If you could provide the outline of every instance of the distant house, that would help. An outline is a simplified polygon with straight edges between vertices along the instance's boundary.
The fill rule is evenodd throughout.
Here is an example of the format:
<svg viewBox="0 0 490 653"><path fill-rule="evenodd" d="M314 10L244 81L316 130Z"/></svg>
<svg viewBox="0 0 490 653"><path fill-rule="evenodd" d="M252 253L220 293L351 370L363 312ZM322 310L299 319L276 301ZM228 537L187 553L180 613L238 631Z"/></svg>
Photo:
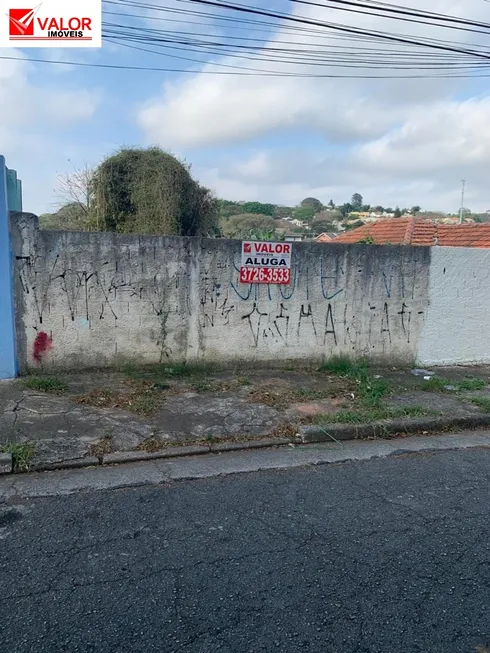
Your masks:
<svg viewBox="0 0 490 653"><path fill-rule="evenodd" d="M302 242L304 239L304 235L300 234L286 234L283 239L287 242Z"/></svg>
<svg viewBox="0 0 490 653"><path fill-rule="evenodd" d="M305 223L304 222L297 219L293 219L292 221L291 219L291 224L292 224L298 227L304 227L305 225Z"/></svg>
<svg viewBox="0 0 490 653"><path fill-rule="evenodd" d="M386 244L393 245L434 246L490 248L490 223L476 224L445 224L437 223L421 218L411 217L386 220L382 220L345 232L334 239L335 244L353 244L363 242L382 245Z"/></svg>
<svg viewBox="0 0 490 653"><path fill-rule="evenodd" d="M328 233L324 232L315 238L316 242L321 243L325 243L333 241L337 236L337 234L333 233Z"/></svg>

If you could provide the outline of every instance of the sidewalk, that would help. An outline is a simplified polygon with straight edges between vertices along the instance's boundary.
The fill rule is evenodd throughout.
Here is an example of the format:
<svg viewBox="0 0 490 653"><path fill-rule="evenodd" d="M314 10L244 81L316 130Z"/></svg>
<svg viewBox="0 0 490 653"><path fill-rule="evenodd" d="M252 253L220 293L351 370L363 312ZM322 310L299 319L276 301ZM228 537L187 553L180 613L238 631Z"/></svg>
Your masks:
<svg viewBox="0 0 490 653"><path fill-rule="evenodd" d="M490 369L486 367L429 370L435 375L416 375L410 370L351 370L341 362L326 370L306 370L218 371L203 367L161 366L143 370L127 369L121 372L97 372L74 374L42 374L0 384L0 448L13 453L18 471L89 465L189 453L216 451L253 446L372 437L442 430L455 426L460 428L490 425Z"/></svg>

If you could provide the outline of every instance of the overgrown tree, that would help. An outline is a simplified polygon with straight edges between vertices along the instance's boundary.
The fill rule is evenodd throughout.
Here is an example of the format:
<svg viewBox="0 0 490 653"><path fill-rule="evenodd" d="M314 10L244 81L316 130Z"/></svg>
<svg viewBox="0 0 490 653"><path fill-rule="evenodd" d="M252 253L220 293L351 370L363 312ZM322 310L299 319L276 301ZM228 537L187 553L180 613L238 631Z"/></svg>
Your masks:
<svg viewBox="0 0 490 653"><path fill-rule="evenodd" d="M395 209L394 213L394 217L396 218L400 218L402 216L402 212L398 206Z"/></svg>
<svg viewBox="0 0 490 653"><path fill-rule="evenodd" d="M421 211L421 207L416 205L411 208L410 213L415 216Z"/></svg>
<svg viewBox="0 0 490 653"><path fill-rule="evenodd" d="M323 205L321 201L317 199L312 197L307 197L309 198L305 198L300 204L300 207L305 208L313 208L315 213L317 213L322 210L323 210Z"/></svg>
<svg viewBox="0 0 490 653"><path fill-rule="evenodd" d="M351 212L355 210L352 204L350 203L346 203L339 207L340 212L344 218L348 217L348 216Z"/></svg>
<svg viewBox="0 0 490 653"><path fill-rule="evenodd" d="M307 222L311 221L314 217L316 213L315 207L310 206L300 206L294 210L293 214L293 218L298 220Z"/></svg>
<svg viewBox="0 0 490 653"><path fill-rule="evenodd" d="M148 149L125 148L104 160L93 174L90 188L93 199L93 215L97 225L101 230L122 232L188 236L209 235L217 232L217 202L208 189L201 186L191 177L190 167L156 146Z"/></svg>
<svg viewBox="0 0 490 653"><path fill-rule="evenodd" d="M239 203L232 201L222 199L218 199L217 202L219 217L220 219L224 219L228 218L233 215L237 215L243 212L243 207Z"/></svg>
<svg viewBox="0 0 490 653"><path fill-rule="evenodd" d="M241 212L245 214L249 213L254 214L273 216L275 209L275 205L266 203L255 202L245 202L241 207Z"/></svg>
<svg viewBox="0 0 490 653"><path fill-rule="evenodd" d="M363 206L363 197L360 193L356 193L352 196L351 203L353 208L351 209L354 211L361 211Z"/></svg>
<svg viewBox="0 0 490 653"><path fill-rule="evenodd" d="M291 217L293 212L293 208L291 207L285 206L281 206L277 205L279 206L275 206L273 217L276 219L282 219Z"/></svg>
<svg viewBox="0 0 490 653"><path fill-rule="evenodd" d="M231 217L221 224L222 235L227 238L240 239L248 239L254 234L261 232L262 234L266 233L270 234L275 232L275 223L274 219L267 215L253 214L239 214Z"/></svg>
<svg viewBox="0 0 490 653"><path fill-rule="evenodd" d="M323 218L316 217L311 223L311 227L314 233L330 232L334 232L338 231L337 226L333 225L331 220L327 220Z"/></svg>

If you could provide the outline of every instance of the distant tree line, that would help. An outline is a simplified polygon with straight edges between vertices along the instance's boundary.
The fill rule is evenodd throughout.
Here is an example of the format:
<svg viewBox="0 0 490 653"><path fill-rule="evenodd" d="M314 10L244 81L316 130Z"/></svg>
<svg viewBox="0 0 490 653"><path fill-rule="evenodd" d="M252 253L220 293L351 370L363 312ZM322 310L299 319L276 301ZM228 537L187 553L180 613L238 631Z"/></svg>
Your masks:
<svg viewBox="0 0 490 653"><path fill-rule="evenodd" d="M422 208L416 205L410 209L367 205L361 193L354 193L350 201L338 206L332 198L325 204L316 197L307 197L294 207L254 201L239 202L216 198L211 191L193 179L189 165L157 147L145 148L123 148L106 158L95 168L85 168L60 177L58 191L62 202L57 212L40 215L41 227L48 229L88 230L169 235L272 239L285 231L302 232L307 228L312 235L352 228L363 224L360 213L393 214L396 218L406 213L417 216Z"/></svg>

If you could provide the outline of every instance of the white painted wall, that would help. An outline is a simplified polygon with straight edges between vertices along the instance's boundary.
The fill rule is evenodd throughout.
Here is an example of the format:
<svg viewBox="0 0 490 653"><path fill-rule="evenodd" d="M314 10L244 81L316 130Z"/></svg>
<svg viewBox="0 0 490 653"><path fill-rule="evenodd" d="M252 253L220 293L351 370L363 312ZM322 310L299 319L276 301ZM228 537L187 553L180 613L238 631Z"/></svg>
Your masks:
<svg viewBox="0 0 490 653"><path fill-rule="evenodd" d="M435 247L431 251L429 294L429 305L418 348L417 359L422 365L438 365L490 363L490 249Z"/></svg>

